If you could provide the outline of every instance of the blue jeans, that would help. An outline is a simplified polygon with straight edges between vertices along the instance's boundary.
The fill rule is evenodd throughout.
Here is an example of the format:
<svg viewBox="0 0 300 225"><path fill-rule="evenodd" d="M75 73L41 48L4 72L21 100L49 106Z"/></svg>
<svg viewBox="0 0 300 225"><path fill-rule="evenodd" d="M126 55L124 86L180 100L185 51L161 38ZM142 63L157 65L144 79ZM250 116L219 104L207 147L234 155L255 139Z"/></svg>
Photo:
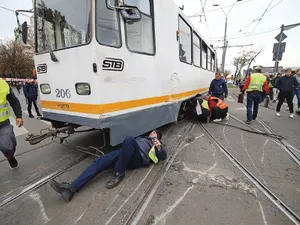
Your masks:
<svg viewBox="0 0 300 225"><path fill-rule="evenodd" d="M6 125L8 126L4 126L0 128L0 150L4 155L5 157L9 159L13 157L16 150L16 146L17 144L15 136L13 129L13 126L10 124Z"/></svg>
<svg viewBox="0 0 300 225"><path fill-rule="evenodd" d="M296 95L298 103L298 108L300 111L300 89L297 89L293 91L293 96L295 96Z"/></svg>
<svg viewBox="0 0 300 225"><path fill-rule="evenodd" d="M126 137L124 140L120 149L99 157L95 160L93 164L88 167L79 177L72 182L73 185L75 185L77 191L80 189L92 179L99 174L104 170L114 167L116 171L120 173L124 173L126 169L135 169L143 166L143 160L140 154L140 148L136 141L133 137Z"/></svg>
<svg viewBox="0 0 300 225"><path fill-rule="evenodd" d="M258 112L259 102L260 104L262 96L261 92L252 92L247 94L247 120L252 121L250 120L255 120L257 116ZM252 110L252 105L253 107L253 113Z"/></svg>

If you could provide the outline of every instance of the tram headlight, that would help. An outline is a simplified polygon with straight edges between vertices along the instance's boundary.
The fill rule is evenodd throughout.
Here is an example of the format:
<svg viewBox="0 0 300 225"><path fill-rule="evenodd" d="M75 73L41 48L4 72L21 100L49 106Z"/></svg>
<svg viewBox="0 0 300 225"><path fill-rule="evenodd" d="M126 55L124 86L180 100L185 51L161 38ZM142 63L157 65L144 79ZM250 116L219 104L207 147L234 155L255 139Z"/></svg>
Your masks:
<svg viewBox="0 0 300 225"><path fill-rule="evenodd" d="M42 93L45 94L50 94L51 93L51 89L49 84L41 84L40 87Z"/></svg>
<svg viewBox="0 0 300 225"><path fill-rule="evenodd" d="M91 93L90 85L87 83L78 83L74 86L76 86L76 91L78 95L90 95Z"/></svg>

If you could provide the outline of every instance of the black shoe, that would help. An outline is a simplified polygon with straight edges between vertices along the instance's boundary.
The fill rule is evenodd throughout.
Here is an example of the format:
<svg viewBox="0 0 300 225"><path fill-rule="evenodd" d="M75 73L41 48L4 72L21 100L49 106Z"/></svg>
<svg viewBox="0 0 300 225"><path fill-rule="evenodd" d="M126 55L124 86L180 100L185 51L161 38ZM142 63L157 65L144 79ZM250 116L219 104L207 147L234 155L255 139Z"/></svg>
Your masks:
<svg viewBox="0 0 300 225"><path fill-rule="evenodd" d="M69 202L72 198L74 194L71 190L71 184L63 182L64 183L59 183L54 180L50 180L49 183L52 188L58 193L61 194L62 198L67 202Z"/></svg>
<svg viewBox="0 0 300 225"><path fill-rule="evenodd" d="M119 185L119 184L123 179L125 177L125 173L121 173L123 174L116 172L118 173L115 173L112 179L108 182L106 187L109 189L113 188Z"/></svg>
<svg viewBox="0 0 300 225"><path fill-rule="evenodd" d="M41 117L43 116L39 113L37 113L37 117Z"/></svg>
<svg viewBox="0 0 300 225"><path fill-rule="evenodd" d="M252 122L250 120L246 120L245 122L246 124L250 124Z"/></svg>
<svg viewBox="0 0 300 225"><path fill-rule="evenodd" d="M18 167L18 162L15 157L10 158L12 159L8 159L9 164L12 169L14 169Z"/></svg>
<svg viewBox="0 0 300 225"><path fill-rule="evenodd" d="M29 118L33 118L35 117L31 114L29 114Z"/></svg>

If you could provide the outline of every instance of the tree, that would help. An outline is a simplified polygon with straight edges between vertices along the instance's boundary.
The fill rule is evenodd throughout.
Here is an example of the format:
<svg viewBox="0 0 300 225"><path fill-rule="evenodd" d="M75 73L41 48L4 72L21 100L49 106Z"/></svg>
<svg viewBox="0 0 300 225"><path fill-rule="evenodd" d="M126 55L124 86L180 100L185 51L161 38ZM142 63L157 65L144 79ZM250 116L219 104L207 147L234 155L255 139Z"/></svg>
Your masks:
<svg viewBox="0 0 300 225"><path fill-rule="evenodd" d="M239 52L237 56L234 59L233 64L235 67L236 68L234 76L234 81L236 81L238 76L239 76L242 69L244 67L248 65L249 65L248 69L253 61L254 62L255 62L255 58L259 55L261 51L248 51L242 50L244 51Z"/></svg>
<svg viewBox="0 0 300 225"><path fill-rule="evenodd" d="M23 45L18 43L18 41L12 40L8 40L8 41L1 43L0 44L0 74L10 74L10 73L16 78L24 78L28 76L32 76L32 71L34 67L33 54L32 50L30 46Z"/></svg>

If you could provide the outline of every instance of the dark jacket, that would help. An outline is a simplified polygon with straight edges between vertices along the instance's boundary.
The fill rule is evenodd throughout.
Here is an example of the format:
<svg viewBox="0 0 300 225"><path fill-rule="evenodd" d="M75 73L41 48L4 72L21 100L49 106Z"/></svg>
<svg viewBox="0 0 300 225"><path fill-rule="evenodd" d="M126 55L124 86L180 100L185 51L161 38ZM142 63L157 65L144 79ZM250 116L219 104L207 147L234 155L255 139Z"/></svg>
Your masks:
<svg viewBox="0 0 300 225"><path fill-rule="evenodd" d="M151 138L147 137L137 137L136 140L140 148L140 153L143 159L144 165L148 165L150 164L151 160L148 155L149 152L153 145ZM156 155L159 160L165 160L167 156L167 153L163 145L161 143L161 148L159 151L155 148Z"/></svg>
<svg viewBox="0 0 300 225"><path fill-rule="evenodd" d="M32 83L26 83L23 88L23 90L25 97L29 100L35 100L33 101L37 100L38 94L38 88L36 84Z"/></svg>
<svg viewBox="0 0 300 225"><path fill-rule="evenodd" d="M273 78L271 82L272 82L273 87L275 87L276 89L277 84L281 77L275 76L277 77Z"/></svg>
<svg viewBox="0 0 300 225"><path fill-rule="evenodd" d="M276 87L277 88L281 91L288 92L290 92L296 89L297 88L299 88L299 84L296 78L292 76L288 77L286 76L282 76L278 81Z"/></svg>
<svg viewBox="0 0 300 225"><path fill-rule="evenodd" d="M7 100L12 108L17 119L18 118L22 118L22 111L20 103L18 99L15 95L11 88L10 89L10 93L11 94L7 95ZM6 126L10 124L10 122L11 121L7 120L3 122L0 122L0 128Z"/></svg>
<svg viewBox="0 0 300 225"><path fill-rule="evenodd" d="M228 94L228 90L227 85L224 79L220 79L220 80L213 79L210 85L209 92L209 94L218 95L225 93L225 96L229 95Z"/></svg>

